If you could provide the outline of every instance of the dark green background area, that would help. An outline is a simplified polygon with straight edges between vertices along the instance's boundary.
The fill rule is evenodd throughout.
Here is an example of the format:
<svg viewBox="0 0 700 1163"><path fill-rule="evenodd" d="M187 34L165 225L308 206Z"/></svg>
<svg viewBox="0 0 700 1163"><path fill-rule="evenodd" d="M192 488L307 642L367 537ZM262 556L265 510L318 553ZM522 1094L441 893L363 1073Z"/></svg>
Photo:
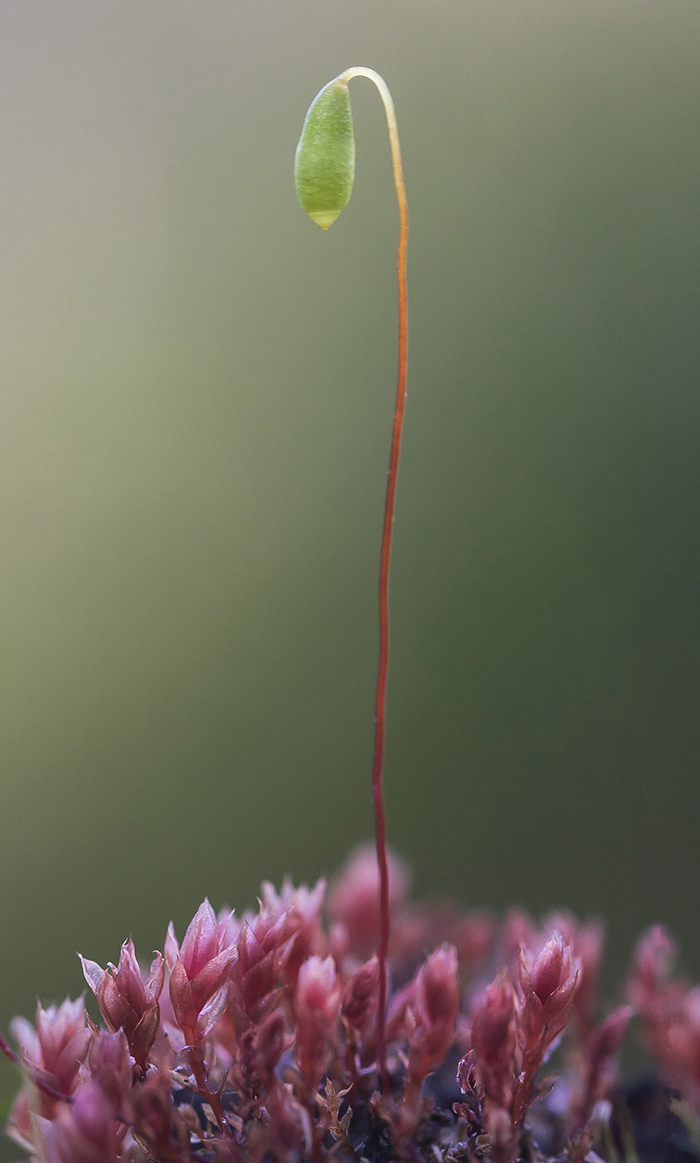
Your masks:
<svg viewBox="0 0 700 1163"><path fill-rule="evenodd" d="M352 82L359 159L354 199L326 236L295 203L291 161L307 104L343 68L362 63L386 75L398 107L410 206L411 368L393 572L393 639L386 780L391 843L415 868L417 892L446 892L471 905L602 912L610 922L610 998L640 927L660 919L680 938L688 971L700 974L699 742L700 151L698 143L700 5L694 0L207 0L21 0L0 11L0 934L0 1020L82 989L75 949L104 963L131 931L143 957L160 944L171 917L180 934L203 896L244 909L263 878L309 880L335 869L350 846L371 833L369 777L376 636L376 569L395 374L395 209L381 104L368 82Z"/></svg>

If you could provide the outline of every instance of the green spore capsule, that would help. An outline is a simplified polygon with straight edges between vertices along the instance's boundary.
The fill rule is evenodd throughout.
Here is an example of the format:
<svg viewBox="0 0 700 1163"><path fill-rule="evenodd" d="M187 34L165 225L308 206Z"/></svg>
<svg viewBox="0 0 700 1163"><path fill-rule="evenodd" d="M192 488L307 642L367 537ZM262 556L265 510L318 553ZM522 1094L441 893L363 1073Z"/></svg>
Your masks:
<svg viewBox="0 0 700 1163"><path fill-rule="evenodd" d="M300 205L318 225L327 230L350 200L355 172L355 142L350 101L347 83L335 79L325 86L314 99L306 115L295 158L295 182Z"/></svg>

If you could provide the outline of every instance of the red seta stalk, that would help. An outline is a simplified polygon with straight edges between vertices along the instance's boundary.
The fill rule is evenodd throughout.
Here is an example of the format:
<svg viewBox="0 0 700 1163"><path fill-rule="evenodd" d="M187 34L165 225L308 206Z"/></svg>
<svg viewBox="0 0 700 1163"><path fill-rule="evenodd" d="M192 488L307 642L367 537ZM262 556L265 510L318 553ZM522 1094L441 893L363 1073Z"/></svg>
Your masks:
<svg viewBox="0 0 700 1163"><path fill-rule="evenodd" d="M382 1091L386 1090L386 1059L385 1026L387 995L387 964L390 929L389 882L383 785L383 760L385 739L386 703L390 641L389 606L389 585L391 550L395 510L395 501L406 394L407 349L406 249L408 225L406 216L402 223L398 257L399 331L399 351L397 389L385 502L379 574L379 655L375 699L375 729L372 771L372 785L377 857L379 870L380 940L378 953L379 967L379 997L377 1027L377 1061Z"/></svg>
<svg viewBox="0 0 700 1163"><path fill-rule="evenodd" d="M384 105L390 141L393 173L399 213L399 233L397 261L398 319L398 362L397 387L385 501L379 572L379 653L375 699L372 786L379 882L380 939L378 952L379 990L377 1022L377 1064L381 1091L386 1094L388 1090L385 1029L387 997L387 966L390 931L390 903L385 811L383 789L383 765L386 718L386 702L390 641L389 608L389 578L396 495L406 395L408 351L407 258L408 226L408 211L395 110L390 93L382 77L372 70L352 67L338 78L346 82L355 76L363 76L373 81L379 92Z"/></svg>

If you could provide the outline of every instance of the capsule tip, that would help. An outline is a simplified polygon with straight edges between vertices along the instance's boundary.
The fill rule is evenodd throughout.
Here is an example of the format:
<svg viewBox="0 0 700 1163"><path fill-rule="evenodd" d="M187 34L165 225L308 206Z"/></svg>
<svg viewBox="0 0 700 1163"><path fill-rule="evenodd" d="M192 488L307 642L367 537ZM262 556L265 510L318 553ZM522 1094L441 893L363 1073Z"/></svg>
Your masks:
<svg viewBox="0 0 700 1163"><path fill-rule="evenodd" d="M309 217L324 230L328 230L330 226L334 223L339 216L340 211L331 210L327 211L317 211L309 213Z"/></svg>

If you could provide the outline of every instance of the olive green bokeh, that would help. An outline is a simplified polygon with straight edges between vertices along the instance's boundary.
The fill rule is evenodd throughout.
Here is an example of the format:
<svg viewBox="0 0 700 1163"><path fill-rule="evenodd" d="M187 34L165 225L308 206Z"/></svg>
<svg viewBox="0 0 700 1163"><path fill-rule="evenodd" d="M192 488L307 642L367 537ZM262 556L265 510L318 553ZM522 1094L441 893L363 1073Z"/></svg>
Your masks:
<svg viewBox="0 0 700 1163"><path fill-rule="evenodd" d="M350 199L355 173L355 143L348 84L334 79L319 92L307 111L295 156L295 182L300 205L316 223L326 230L331 226Z"/></svg>
<svg viewBox="0 0 700 1163"><path fill-rule="evenodd" d="M179 935L203 897L241 909L253 902L261 878L315 879L372 829L369 783L376 634L376 571L394 389L396 211L385 125L371 86L357 85L352 101L362 155L349 212L326 234L311 227L295 199L290 163L309 96L348 64L362 60L385 76L396 102L411 212L409 279L412 346L392 585L393 636L386 776L390 842L415 866L417 890L449 892L470 904L601 911L609 920L611 978L620 972L637 930L657 918L672 926L697 980L700 792L699 443L700 180L697 143L699 6L692 0L376 0L295 2L30 0L3 7L0 79L2 147L0 357L0 890L2 1019L83 988L75 949L105 964L130 932L146 960L173 918Z"/></svg>

